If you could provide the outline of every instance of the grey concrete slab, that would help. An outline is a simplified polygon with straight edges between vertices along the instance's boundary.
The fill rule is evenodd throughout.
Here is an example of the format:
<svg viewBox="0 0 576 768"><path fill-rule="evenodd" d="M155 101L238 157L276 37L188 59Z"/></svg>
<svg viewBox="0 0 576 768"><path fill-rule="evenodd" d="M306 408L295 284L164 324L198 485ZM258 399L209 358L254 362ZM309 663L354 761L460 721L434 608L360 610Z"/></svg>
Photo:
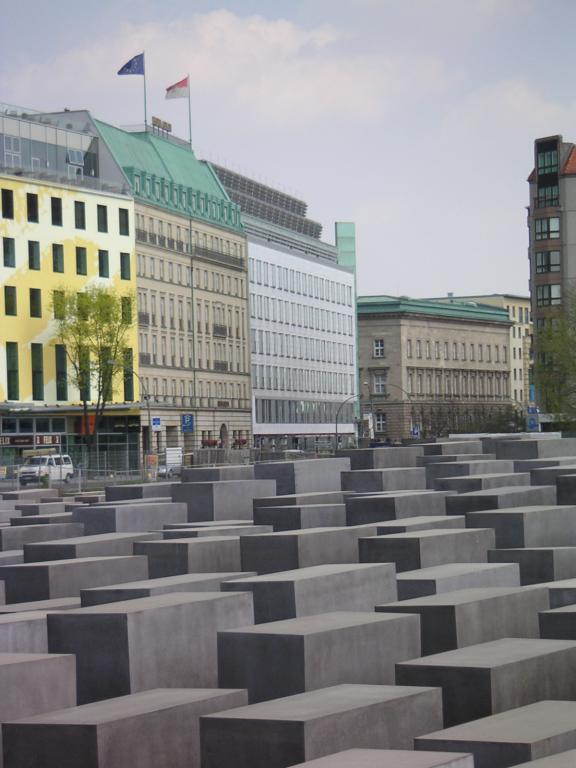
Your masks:
<svg viewBox="0 0 576 768"><path fill-rule="evenodd" d="M247 688L250 703L274 699L343 683L366 684L395 684L395 662L420 656L420 629L418 616L403 614L378 614L366 612L339 611L223 631L218 633L219 683L221 687Z"/></svg>
<svg viewBox="0 0 576 768"><path fill-rule="evenodd" d="M6 597L7 603L27 602L37 600L45 600L60 597L70 597L79 596L81 589L93 586L98 586L125 581L131 581L148 577L147 559L143 557L125 556L126 557L88 558L0 566L0 579L5 581Z"/></svg>
<svg viewBox="0 0 576 768"><path fill-rule="evenodd" d="M0 614L0 653L39 653L43 654L48 652L48 645L46 611L32 611L13 614Z"/></svg>
<svg viewBox="0 0 576 768"><path fill-rule="evenodd" d="M561 504L576 504L576 472L575 474L565 475L560 475L556 477L556 483L558 503Z"/></svg>
<svg viewBox="0 0 576 768"><path fill-rule="evenodd" d="M545 610L540 613L540 634L542 638L549 638L569 640L576 640L576 605L568 605L550 610Z"/></svg>
<svg viewBox="0 0 576 768"><path fill-rule="evenodd" d="M138 502L105 506L94 505L79 507L72 513L75 522L84 523L86 536L106 533L143 532L160 528L166 523L187 522L187 508L185 504L168 501L163 501L152 504Z"/></svg>
<svg viewBox="0 0 576 768"><path fill-rule="evenodd" d="M548 757L522 764L517 766L517 768L573 768L576 764L576 749L567 751Z"/></svg>
<svg viewBox="0 0 576 768"><path fill-rule="evenodd" d="M306 505L258 507L254 510L254 523L258 525L271 525L274 531L321 527L337 527L346 525L346 508L344 504L315 504L313 505Z"/></svg>
<svg viewBox="0 0 576 768"><path fill-rule="evenodd" d="M243 572L188 574L119 584L81 590L81 607L86 607L108 603L154 596L162 594L185 592L215 592L220 590L220 585L225 581L250 577L256 575Z"/></svg>
<svg viewBox="0 0 576 768"><path fill-rule="evenodd" d="M347 525L355 525L386 521L418 516L437 516L446 514L446 493L431 491L417 491L412 493L402 493L378 494L371 496L353 496L345 500Z"/></svg>
<svg viewBox="0 0 576 768"><path fill-rule="evenodd" d="M417 613L421 616L422 654L429 655L488 642L505 637L539 638L538 613L548 608L548 596L546 588L536 587L529 588L487 587L466 589L376 606L376 611L395 613L399 612Z"/></svg>
<svg viewBox="0 0 576 768"><path fill-rule="evenodd" d="M172 488L176 483L169 481L165 482L158 482L139 484L115 485L105 487L105 499L108 501L114 501L132 499L144 499L152 497L157 498L162 497L167 498L171 498Z"/></svg>
<svg viewBox="0 0 576 768"><path fill-rule="evenodd" d="M253 595L255 620L257 624L336 611L372 611L379 602L396 600L397 592L394 566L388 563L374 564L320 565L265 575L229 580L221 584L222 591L250 591Z"/></svg>
<svg viewBox="0 0 576 768"><path fill-rule="evenodd" d="M449 454L425 455L417 458L416 465L425 467L429 464L447 462L465 461L492 460L496 460L496 455L491 453L469 453L467 454Z"/></svg>
<svg viewBox="0 0 576 768"><path fill-rule="evenodd" d="M488 552L488 561L494 563L501 562L517 562L520 568L521 585L539 584L543 582L562 580L576 577L576 547L542 547L493 549Z"/></svg>
<svg viewBox="0 0 576 768"><path fill-rule="evenodd" d="M127 556L133 554L133 544L138 541L149 541L161 539L161 533L131 532L133 533L119 533L99 534L72 538L62 541L57 540L45 543L26 544L24 548L24 562L36 562L93 557Z"/></svg>
<svg viewBox="0 0 576 768"><path fill-rule="evenodd" d="M219 528L223 526L231 526L238 527L240 526L249 527L253 526L253 520L226 520L224 521L202 521L170 524L163 525L163 530L187 529L192 530L197 530L205 528Z"/></svg>
<svg viewBox="0 0 576 768"><path fill-rule="evenodd" d="M488 489L503 487L520 486L526 486L530 485L530 473L508 473L506 474L496 474L474 475L458 477L439 477L434 482L434 487L439 490L450 490L460 493L465 493Z"/></svg>
<svg viewBox="0 0 576 768"><path fill-rule="evenodd" d="M212 526L201 528L173 529L160 531L161 539L166 540L185 538L192 538L220 536L239 536L256 535L273 532L273 527L270 525L244 525L242 526Z"/></svg>
<svg viewBox="0 0 576 768"><path fill-rule="evenodd" d="M189 573L205 573L237 571L255 571L255 568L241 568L241 542L248 538L260 538L259 536L239 537L210 536L198 538L196 537L163 541L135 542L134 547L134 553L138 555L144 555L148 558L149 574L152 579Z"/></svg>
<svg viewBox="0 0 576 768"><path fill-rule="evenodd" d="M14 526L32 526L58 524L77 523L72 512L49 513L30 516L22 516L16 511L17 517L10 517L10 524Z"/></svg>
<svg viewBox="0 0 576 768"><path fill-rule="evenodd" d="M243 570L255 571L262 574L325 564L358 563L358 537L375 534L375 526L348 526L350 527L314 528L295 531L286 531L241 538L240 543Z"/></svg>
<svg viewBox="0 0 576 768"><path fill-rule="evenodd" d="M285 494L281 494L265 497L258 497L253 500L253 510L261 507L278 506L292 506L326 504L340 504L344 503L347 494L339 490L335 491L331 491Z"/></svg>
<svg viewBox="0 0 576 768"><path fill-rule="evenodd" d="M10 614L33 611L58 611L69 610L81 607L81 603L80 598L74 597L61 597L49 600L45 600L17 603L13 603L6 605L0 605L0 614Z"/></svg>
<svg viewBox="0 0 576 768"><path fill-rule="evenodd" d="M241 465L230 465L214 467L199 467L183 468L181 476L182 482L209 482L225 480L236 480L255 479L254 474L254 465L246 464Z"/></svg>
<svg viewBox="0 0 576 768"><path fill-rule="evenodd" d="M41 501L43 498L51 501L59 499L59 491L55 488L50 489L39 487L37 488L32 488L22 489L15 491L3 491L0 496L3 500L26 501Z"/></svg>
<svg viewBox="0 0 576 768"><path fill-rule="evenodd" d="M457 477L496 474L509 474L513 473L513 463L510 461L492 460L480 459L481 460L434 463L426 465L425 469L427 484L428 488L436 488L436 482L441 478Z"/></svg>
<svg viewBox="0 0 576 768"><path fill-rule="evenodd" d="M405 468L372 469L348 471L342 472L341 476L342 490L358 492L374 492L404 490L422 490L426 488L426 476L424 468Z"/></svg>
<svg viewBox="0 0 576 768"><path fill-rule="evenodd" d="M421 736L415 739L415 750L424 750L469 752L473 754L475 768L508 768L519 763L538 759L576 747L576 702L566 701L543 701L536 703Z"/></svg>
<svg viewBox="0 0 576 768"><path fill-rule="evenodd" d="M279 768L314 759L342 750L357 747L411 749L414 736L429 732L441 723L441 689L393 686L361 685L340 685L201 717L202 768Z"/></svg>
<svg viewBox="0 0 576 768"><path fill-rule="evenodd" d="M530 639L513 637L494 641L398 663L396 682L401 685L441 686L443 695L444 726L448 727L513 709L546 699L576 700L576 641Z"/></svg>
<svg viewBox="0 0 576 768"><path fill-rule="evenodd" d="M23 549L18 549L16 550L11 550L3 552L0 552L0 566L21 563L24 561L24 554Z"/></svg>
<svg viewBox="0 0 576 768"><path fill-rule="evenodd" d="M65 502L63 501L41 502L14 502L14 509L20 512L22 516L26 516L43 514L60 513L67 511Z"/></svg>
<svg viewBox="0 0 576 768"><path fill-rule="evenodd" d="M538 459L524 459L514 460L514 472L530 472L535 469L547 467L554 467L569 464L574 464L575 460L574 456L570 456L566 457L561 457Z"/></svg>
<svg viewBox="0 0 576 768"><path fill-rule="evenodd" d="M359 541L359 562L394 562L398 572L408 571L438 565L459 562L486 562L488 550L493 549L495 538L494 532L491 528L475 529L438 529L417 531L379 536L362 537Z"/></svg>
<svg viewBox="0 0 576 768"><path fill-rule="evenodd" d="M540 585L548 588L551 609L562 607L568 605L576 604L576 578L553 581Z"/></svg>
<svg viewBox="0 0 576 768"><path fill-rule="evenodd" d="M471 512L466 515L467 527L489 527L495 530L497 548L549 547L560 546L576 546L576 506L534 506Z"/></svg>
<svg viewBox="0 0 576 768"><path fill-rule="evenodd" d="M276 493L276 483L274 479L257 479L253 480L226 480L207 482L182 483L174 487L172 497L174 501L186 504L188 522L208 520L241 519L252 520L254 499L260 497L268 497Z"/></svg>
<svg viewBox="0 0 576 768"><path fill-rule="evenodd" d="M292 768L474 768L472 755L466 755L462 753L427 753L404 750L350 749L325 757L299 764Z"/></svg>
<svg viewBox="0 0 576 768"><path fill-rule="evenodd" d="M417 466L417 458L423 456L423 445L395 447L391 446L377 448L347 449L338 451L338 457L350 458L350 469L354 470L388 468L397 467L413 467Z"/></svg>
<svg viewBox="0 0 576 768"><path fill-rule="evenodd" d="M531 484L534 485L551 485L555 484L557 477L564 475L576 475L576 456L570 464L566 464L553 467L545 467L532 469L530 472Z"/></svg>
<svg viewBox="0 0 576 768"><path fill-rule="evenodd" d="M483 453L483 448L481 440L458 440L438 441L434 443L423 444L424 456L450 454L458 455L466 453Z"/></svg>
<svg viewBox="0 0 576 768"><path fill-rule="evenodd" d="M470 564L448 564L404 572L397 575L398 599L405 600L469 588L494 587L520 587L520 572L518 564L468 563Z"/></svg>
<svg viewBox="0 0 576 768"><path fill-rule="evenodd" d="M350 459L345 457L340 458L309 459L290 462L267 462L256 464L254 468L254 477L260 479L272 479L276 481L276 491L278 495L294 494L340 490L340 473L350 470Z"/></svg>
<svg viewBox="0 0 576 768"><path fill-rule="evenodd" d="M556 504L556 486L519 486L517 487L507 487L496 489L490 489L450 496L446 500L446 506L447 514L464 514L474 511L514 507L539 506L543 505L550 506Z"/></svg>
<svg viewBox="0 0 576 768"><path fill-rule="evenodd" d="M496 453L498 458L515 460L537 458L550 458L570 456L576 456L576 438L550 438L548 439L497 440L495 446Z"/></svg>
<svg viewBox="0 0 576 768"><path fill-rule="evenodd" d="M118 602L47 615L50 652L76 654L77 665L78 703L85 703L159 687L217 687L217 631L250 624L253 619L252 599L250 594L204 592L165 594L141 599Z"/></svg>
<svg viewBox="0 0 576 768"><path fill-rule="evenodd" d="M140 768L200 768L199 717L206 714L247 703L245 691L227 690L165 688L152 690L121 697L33 716L29 713L17 720L4 725L5 768L63 768L125 768L131 764Z"/></svg>
<svg viewBox="0 0 576 768"><path fill-rule="evenodd" d="M384 535L414 531L438 529L461 529L465 528L466 519L465 516L428 515L383 522L377 524L377 535Z"/></svg>
<svg viewBox="0 0 576 768"><path fill-rule="evenodd" d="M5 528L0 528L0 550L4 551L8 550L21 549L26 544L41 541L69 538L83 534L83 525L76 523L65 523L61 524L36 525L24 526L12 526Z"/></svg>
<svg viewBox="0 0 576 768"><path fill-rule="evenodd" d="M75 661L73 656L64 655L0 653L0 723L64 707L74 706L76 702L76 686ZM3 762L3 748L2 730L0 726L0 767L9 768L9 763Z"/></svg>

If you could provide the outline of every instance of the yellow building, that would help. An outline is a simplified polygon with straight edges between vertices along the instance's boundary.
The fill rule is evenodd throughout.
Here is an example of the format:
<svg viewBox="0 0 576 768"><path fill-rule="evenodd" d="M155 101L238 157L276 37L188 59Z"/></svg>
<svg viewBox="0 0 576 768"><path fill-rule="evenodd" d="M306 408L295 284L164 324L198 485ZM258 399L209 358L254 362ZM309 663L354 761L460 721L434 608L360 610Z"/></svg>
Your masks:
<svg viewBox="0 0 576 768"><path fill-rule="evenodd" d="M20 169L0 174L0 233L2 252L0 261L0 444L3 448L61 444L68 451L81 441L80 396L74 385L65 349L56 343L52 305L53 293L64 288L80 292L93 285L111 286L122 295L135 297L134 204L130 196L89 188L101 185L77 175L68 182L64 175ZM122 422L124 436L131 415L139 410L127 404L138 399L137 381L128 373L116 383L111 405L112 421ZM131 339L133 369L137 372L137 327L134 323ZM114 432L114 425L109 425L104 431Z"/></svg>

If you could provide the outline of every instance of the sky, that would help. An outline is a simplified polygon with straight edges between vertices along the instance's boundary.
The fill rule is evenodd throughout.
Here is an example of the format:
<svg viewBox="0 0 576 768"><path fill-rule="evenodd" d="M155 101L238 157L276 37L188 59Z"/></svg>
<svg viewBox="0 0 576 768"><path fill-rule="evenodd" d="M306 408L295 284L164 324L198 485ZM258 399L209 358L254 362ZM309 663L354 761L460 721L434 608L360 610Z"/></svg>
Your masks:
<svg viewBox="0 0 576 768"><path fill-rule="evenodd" d="M99 0L98 4L66 0L30 0L4 7L0 29L0 101L42 110L89 108L99 118L121 126L143 122L142 77L116 77L116 71L132 56L145 50L149 112L171 122L177 135L188 138L187 101L164 99L165 88L190 73L193 145L198 156L223 164L306 200L310 217L323 223L323 239L333 243L334 220L356 222L359 294L429 296L528 292L526 208L535 137L558 134L576 142L576 93L573 86L576 3L571 0L235 0Z"/></svg>

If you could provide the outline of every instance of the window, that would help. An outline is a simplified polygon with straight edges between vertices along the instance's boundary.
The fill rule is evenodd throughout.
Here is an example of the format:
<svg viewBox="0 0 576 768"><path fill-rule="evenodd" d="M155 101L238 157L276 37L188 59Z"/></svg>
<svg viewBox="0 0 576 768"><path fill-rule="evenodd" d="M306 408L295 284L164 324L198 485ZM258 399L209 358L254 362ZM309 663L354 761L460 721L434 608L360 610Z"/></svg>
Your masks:
<svg viewBox="0 0 576 768"><path fill-rule="evenodd" d="M412 358L412 343L410 339L408 340L407 341L407 358Z"/></svg>
<svg viewBox="0 0 576 768"><path fill-rule="evenodd" d="M131 276L130 257L130 253L120 253L120 265L121 279L126 280L130 280Z"/></svg>
<svg viewBox="0 0 576 768"><path fill-rule="evenodd" d="M535 220L535 239L537 240L556 239L560 237L560 221L559 217L552 217L550 218L541 218Z"/></svg>
<svg viewBox="0 0 576 768"><path fill-rule="evenodd" d="M560 272L560 251L546 251L544 252L536 252L536 263L535 268L537 273Z"/></svg>
<svg viewBox="0 0 576 768"><path fill-rule="evenodd" d="M553 150L549 151L537 152L537 166L538 174L541 175L551 173L556 173L558 170L558 154L557 150Z"/></svg>
<svg viewBox="0 0 576 768"><path fill-rule="evenodd" d="M417 358L421 358L422 357L421 342L422 341L418 340L416 342L416 356Z"/></svg>
<svg viewBox="0 0 576 768"><path fill-rule="evenodd" d="M454 360L458 360L458 346L456 342L453 342L452 349L452 359Z"/></svg>
<svg viewBox="0 0 576 768"><path fill-rule="evenodd" d="M52 299L54 319L60 320L65 318L65 297L63 292L54 290Z"/></svg>
<svg viewBox="0 0 576 768"><path fill-rule="evenodd" d="M31 193L27 193L26 197L27 205L27 222L37 223L39 219L38 216L38 198L37 194Z"/></svg>
<svg viewBox="0 0 576 768"><path fill-rule="evenodd" d="M85 230L86 228L85 207L85 203L80 201L74 201L75 228L78 229Z"/></svg>
<svg viewBox="0 0 576 768"><path fill-rule="evenodd" d="M30 317L39 318L42 316L41 293L41 289L32 288L29 290L30 310Z"/></svg>
<svg viewBox="0 0 576 768"><path fill-rule="evenodd" d="M384 339L374 339L373 344L373 357L377 358L381 358L385 357L385 348Z"/></svg>
<svg viewBox="0 0 576 768"><path fill-rule="evenodd" d="M108 251L104 250L98 250L98 260L99 276L103 278L109 278L109 255Z"/></svg>
<svg viewBox="0 0 576 768"><path fill-rule="evenodd" d="M375 431L378 433L386 432L387 428L386 419L386 415L379 412L375 414Z"/></svg>
<svg viewBox="0 0 576 768"><path fill-rule="evenodd" d="M2 189L1 193L2 213L2 217L6 219L14 219L14 213L13 194L12 190Z"/></svg>
<svg viewBox="0 0 576 768"><path fill-rule="evenodd" d="M40 253L39 242L35 241L28 241L28 265L30 270L40 270Z"/></svg>
<svg viewBox="0 0 576 768"><path fill-rule="evenodd" d="M538 190L537 207L543 207L555 206L559 205L559 188L557 183L552 185L544 186L539 188Z"/></svg>
<svg viewBox="0 0 576 768"><path fill-rule="evenodd" d="M373 377L373 382L374 390L373 390L375 394L386 394L386 384L387 374L383 373L376 373Z"/></svg>
<svg viewBox="0 0 576 768"><path fill-rule="evenodd" d="M120 208L119 211L119 231L120 235L129 236L129 213L128 209Z"/></svg>
<svg viewBox="0 0 576 768"><path fill-rule="evenodd" d="M434 345L435 349L435 359L440 359L440 344L437 340Z"/></svg>
<svg viewBox="0 0 576 768"><path fill-rule="evenodd" d="M559 305L561 302L561 286L558 284L553 284L549 285L540 285L536 286L536 300L537 306L542 306Z"/></svg>
<svg viewBox="0 0 576 768"><path fill-rule="evenodd" d="M19 400L19 376L18 353L18 344L15 342L6 342L6 358L7 380L7 400Z"/></svg>
<svg viewBox="0 0 576 768"><path fill-rule="evenodd" d="M4 267L15 267L15 241L13 238L5 237L3 239L3 261Z"/></svg>
<svg viewBox="0 0 576 768"><path fill-rule="evenodd" d="M53 226L62 226L62 199L55 197L51 197L51 222Z"/></svg>
<svg viewBox="0 0 576 768"><path fill-rule="evenodd" d="M32 343L31 348L32 387L32 399L36 401L40 401L44 399L44 388L43 365L43 344Z"/></svg>
<svg viewBox="0 0 576 768"><path fill-rule="evenodd" d="M87 275L87 262L86 247L76 247L76 273L79 275Z"/></svg>
<svg viewBox="0 0 576 768"><path fill-rule="evenodd" d="M98 232L104 233L108 232L107 209L106 205L97 205L97 228Z"/></svg>
<svg viewBox="0 0 576 768"><path fill-rule="evenodd" d="M52 252L53 272L62 273L64 272L64 256L63 245L59 244L52 244Z"/></svg>
<svg viewBox="0 0 576 768"><path fill-rule="evenodd" d="M17 298L16 287L10 286L4 286L4 293L5 315L12 316L17 316Z"/></svg>
<svg viewBox="0 0 576 768"><path fill-rule="evenodd" d="M66 401L68 398L67 383L67 365L66 346L57 344L55 347L55 358L56 380L56 399L59 401Z"/></svg>
<svg viewBox="0 0 576 768"><path fill-rule="evenodd" d="M123 364L124 364L123 378L124 402L132 402L134 399L134 376L132 367L133 363L133 355L132 350L128 349L124 354Z"/></svg>

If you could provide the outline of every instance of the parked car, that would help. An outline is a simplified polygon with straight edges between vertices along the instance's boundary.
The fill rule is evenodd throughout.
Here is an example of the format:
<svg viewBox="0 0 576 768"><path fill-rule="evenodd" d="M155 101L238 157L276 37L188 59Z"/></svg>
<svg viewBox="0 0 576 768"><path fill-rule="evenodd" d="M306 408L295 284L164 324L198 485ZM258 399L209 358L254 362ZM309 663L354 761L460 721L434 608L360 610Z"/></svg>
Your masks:
<svg viewBox="0 0 576 768"><path fill-rule="evenodd" d="M50 482L56 482L61 481L67 483L74 475L74 467L71 459L69 455L52 454L54 455L32 456L27 458L25 463L20 467L18 473L21 486L31 483L40 483L44 477L49 478Z"/></svg>

